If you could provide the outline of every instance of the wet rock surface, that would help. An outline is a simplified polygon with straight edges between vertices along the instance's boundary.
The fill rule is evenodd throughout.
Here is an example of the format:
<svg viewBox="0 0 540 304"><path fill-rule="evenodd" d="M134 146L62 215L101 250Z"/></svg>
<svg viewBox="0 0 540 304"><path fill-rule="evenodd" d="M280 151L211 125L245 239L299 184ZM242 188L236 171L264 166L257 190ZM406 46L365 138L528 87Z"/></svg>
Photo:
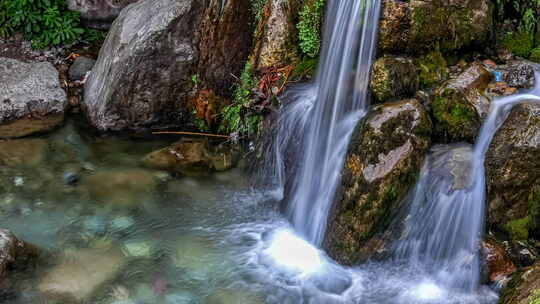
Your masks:
<svg viewBox="0 0 540 304"><path fill-rule="evenodd" d="M494 137L487 153L485 163L488 194L488 224L493 228L507 232L513 240L526 240L531 236L538 236L540 231L539 221L540 211L540 162L538 156L540 152L540 105L533 103L516 105L505 122Z"/></svg>
<svg viewBox="0 0 540 304"><path fill-rule="evenodd" d="M536 303L540 298L540 262L538 262L533 265L522 270L515 274L512 279L503 290L500 298L499 303L510 304L527 304Z"/></svg>
<svg viewBox="0 0 540 304"><path fill-rule="evenodd" d="M58 72L52 64L43 62L37 63L27 63L7 58L0 58L0 138L12 138L21 137L37 133L49 131L62 123L64 118L64 114L67 104L66 94L60 86Z"/></svg>
<svg viewBox="0 0 540 304"><path fill-rule="evenodd" d="M404 57L392 57L386 56L379 59L374 63L371 78L371 88L374 96L377 101L381 102L393 100L397 100L411 97L415 94L419 87L419 79L417 71L417 68L412 60Z"/></svg>
<svg viewBox="0 0 540 304"><path fill-rule="evenodd" d="M492 239L486 239L482 244L482 251L487 268L487 272L488 278L490 282L499 282L504 280L510 276L517 271L517 268L512 261L506 252L504 245L500 244Z"/></svg>
<svg viewBox="0 0 540 304"><path fill-rule="evenodd" d="M221 1L210 2L162 0L154 1L146 0L135 3L123 10L111 29L101 50L99 58L86 83L84 100L81 106L92 125L101 130L141 129L154 127L183 126L191 120L191 114L187 107L195 84L192 79L192 75L198 75L202 85L214 90L227 91L240 71L247 56L251 38L250 31L246 31L250 23L248 1L242 0L227 1L221 12Z"/></svg>
<svg viewBox="0 0 540 304"><path fill-rule="evenodd" d="M431 122L426 111L417 100L404 100L398 102L386 103L373 108L353 136L342 174L342 188L337 194L332 217L328 220L329 225L324 245L332 257L341 263L353 264L366 257L363 248L377 232L384 231L390 224L391 213L399 208L401 201L409 190L413 187L430 143Z"/></svg>
<svg viewBox="0 0 540 304"><path fill-rule="evenodd" d="M511 61L504 65L499 67L498 69L501 70L503 79L508 85L508 86L520 89L524 88L529 89L533 87L535 82L534 68L531 64L525 61Z"/></svg>
<svg viewBox="0 0 540 304"><path fill-rule="evenodd" d="M45 159L48 150L48 146L47 142L41 139L18 139L14 140L8 140L0 141L0 166L15 167L34 167L40 165Z"/></svg>
<svg viewBox="0 0 540 304"><path fill-rule="evenodd" d="M445 142L466 141L473 143L480 129L483 119L487 116L491 100L483 94L492 78L492 74L479 63L475 62L463 72L455 78L448 81L436 90L436 92L431 103L432 112L434 119L435 131L438 136L438 140Z"/></svg>
<svg viewBox="0 0 540 304"><path fill-rule="evenodd" d="M91 70L94 65L96 61L90 58L84 57L77 57L69 69L68 73L70 80L74 81L79 80L79 81L84 79L89 71L91 71Z"/></svg>
<svg viewBox="0 0 540 304"><path fill-rule="evenodd" d="M170 146L151 153L144 157L143 162L146 166L154 169L165 170L180 173L186 175L193 175L202 174L214 171L224 171L232 168L237 161L238 156L233 152L232 148L215 146L211 146L207 140L183 140Z"/></svg>
<svg viewBox="0 0 540 304"><path fill-rule="evenodd" d="M472 46L480 46L489 40L492 25L492 4L487 0L471 0L457 1L435 0L413 0L406 2L395 0L385 0L383 4L379 42L379 48L386 53L423 53L437 45L445 52Z"/></svg>

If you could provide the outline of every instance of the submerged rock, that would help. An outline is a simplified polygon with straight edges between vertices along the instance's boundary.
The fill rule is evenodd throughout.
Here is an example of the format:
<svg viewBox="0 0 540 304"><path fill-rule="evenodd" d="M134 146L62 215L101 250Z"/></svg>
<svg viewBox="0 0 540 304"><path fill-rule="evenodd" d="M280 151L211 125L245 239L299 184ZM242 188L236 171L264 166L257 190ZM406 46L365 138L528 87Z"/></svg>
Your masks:
<svg viewBox="0 0 540 304"><path fill-rule="evenodd" d="M335 201L324 245L332 257L341 263L352 264L367 256L372 248L365 248L376 232L384 231L390 223L391 218L390 214L400 208L400 202L416 181L426 152L429 148L431 123L427 112L417 100L412 99L379 105L373 108L353 136L342 174L342 186Z"/></svg>
<svg viewBox="0 0 540 304"><path fill-rule="evenodd" d="M492 74L488 71L479 63L474 63L457 77L446 82L442 87L438 88L431 103L432 112L434 120L435 130L440 139L447 142L454 141L467 141L472 143L478 134L483 120L487 116L491 100L483 95L484 92L492 78Z"/></svg>
<svg viewBox="0 0 540 304"><path fill-rule="evenodd" d="M0 166L15 167L35 167L41 164L45 160L48 150L48 146L46 141L42 139L18 139L14 140L10 140L0 141Z"/></svg>
<svg viewBox="0 0 540 304"><path fill-rule="evenodd" d="M236 304L240 303L245 304L262 304L265 302L261 298L256 295L243 290L231 289L224 289L215 292L210 295L206 300L206 304Z"/></svg>
<svg viewBox="0 0 540 304"><path fill-rule="evenodd" d="M56 303L88 303L97 291L107 282L114 278L125 265L126 261L121 251L117 250L75 249L71 252L62 258L60 262L43 275L38 286L38 290L42 293L47 300Z"/></svg>
<svg viewBox="0 0 540 304"><path fill-rule="evenodd" d="M116 0L112 1L108 0L68 0L67 2L70 10L76 11L81 14L81 18L84 24L89 27L99 29L108 29L114 20L119 14L121 10L130 4L140 0Z"/></svg>
<svg viewBox="0 0 540 304"><path fill-rule="evenodd" d="M4 296L4 294L8 292L11 285L9 273L14 270L22 270L31 266L34 265L35 261L39 256L39 252L37 248L18 239L8 230L0 229L0 297Z"/></svg>
<svg viewBox="0 0 540 304"><path fill-rule="evenodd" d="M154 174L150 171L142 169L118 169L116 170L101 171L86 177L81 180L81 185L88 188L91 197L96 200L101 202L119 205L128 206L138 205L150 197L158 182Z"/></svg>
<svg viewBox="0 0 540 304"><path fill-rule="evenodd" d="M386 53L421 53L431 49L436 45L444 52L451 51L473 46L483 46L490 38L492 26L492 14L493 6L489 0L466 0L458 1L436 0L412 0L407 2L396 0L384 0L381 21L379 43L379 48Z"/></svg>
<svg viewBox="0 0 540 304"><path fill-rule="evenodd" d="M12 138L21 137L37 133L49 131L62 123L64 119L64 112L67 106L67 97L60 85L58 72L52 64L46 62L26 63L7 58L0 58L0 138Z"/></svg>
<svg viewBox="0 0 540 304"><path fill-rule="evenodd" d="M143 163L150 168L164 170L181 173L187 175L196 175L202 173L213 171L224 171L230 169L236 162L236 156L232 150L225 147L212 147L207 141L201 140L183 140L170 146L151 153L144 157Z"/></svg>
<svg viewBox="0 0 540 304"><path fill-rule="evenodd" d="M531 236L540 236L540 157L540 103L525 103L516 105L505 122L495 135L488 150L485 163L488 194L488 223L491 227L508 233L513 240L526 240Z"/></svg>
<svg viewBox="0 0 540 304"><path fill-rule="evenodd" d="M381 58L380 58L374 63L371 78L371 89L376 100L380 102L395 100L412 97L419 88L419 79L416 66L411 59L400 57L392 57L386 56Z"/></svg>
<svg viewBox="0 0 540 304"><path fill-rule="evenodd" d="M250 0L209 1L143 0L124 9L112 27L102 48L98 59L86 83L84 100L81 105L91 124L101 130L113 130L155 128L186 124L192 116L187 106L195 85L192 76L197 75L201 86L220 92L229 90L235 79L233 75L238 75L247 56L251 38L249 29L251 20L249 11Z"/></svg>

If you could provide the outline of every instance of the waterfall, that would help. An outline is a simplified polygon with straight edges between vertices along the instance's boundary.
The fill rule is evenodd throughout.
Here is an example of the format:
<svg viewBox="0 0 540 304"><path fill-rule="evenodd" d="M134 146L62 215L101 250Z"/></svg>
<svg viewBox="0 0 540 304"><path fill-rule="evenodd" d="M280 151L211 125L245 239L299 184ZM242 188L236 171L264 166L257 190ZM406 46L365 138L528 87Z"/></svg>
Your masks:
<svg viewBox="0 0 540 304"><path fill-rule="evenodd" d="M433 276L439 283L449 287L471 292L477 289L480 283L480 260L479 252L485 215L486 192L484 159L493 136L506 119L513 105L522 102L540 102L540 73L536 73L536 87L530 92L497 99L492 102L490 112L482 127L474 148L464 144L439 146L434 147L423 167L420 179L412 194L412 201L406 222L405 237L397 242L395 255L397 259Z"/></svg>
<svg viewBox="0 0 540 304"><path fill-rule="evenodd" d="M290 88L282 99L284 106L280 112L267 165L272 170L277 186L278 199L283 199L286 206L285 211L297 231L315 245L320 245L324 236L328 214L339 179L349 140L356 124L365 114L368 104L367 92L370 78L370 70L376 47L376 39L381 0L330 0L327 4L324 38L318 71L314 82Z"/></svg>

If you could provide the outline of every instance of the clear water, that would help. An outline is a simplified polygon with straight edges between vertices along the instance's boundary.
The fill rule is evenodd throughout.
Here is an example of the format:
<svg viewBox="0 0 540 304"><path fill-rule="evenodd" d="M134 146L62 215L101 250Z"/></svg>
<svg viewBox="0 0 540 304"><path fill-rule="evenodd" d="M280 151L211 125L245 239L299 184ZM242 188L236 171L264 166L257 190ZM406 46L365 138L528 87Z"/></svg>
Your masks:
<svg viewBox="0 0 540 304"><path fill-rule="evenodd" d="M370 77L370 70L375 50L380 6L380 0L342 0L327 2L324 39L317 76L313 83L289 88L285 96L281 98L285 106L280 112L274 136L271 141L267 164L276 188L275 193L277 199L284 199L286 213L296 230L314 244L319 245L323 242L330 205L339 181L339 177L350 137L358 120L363 117L368 105L367 90Z"/></svg>

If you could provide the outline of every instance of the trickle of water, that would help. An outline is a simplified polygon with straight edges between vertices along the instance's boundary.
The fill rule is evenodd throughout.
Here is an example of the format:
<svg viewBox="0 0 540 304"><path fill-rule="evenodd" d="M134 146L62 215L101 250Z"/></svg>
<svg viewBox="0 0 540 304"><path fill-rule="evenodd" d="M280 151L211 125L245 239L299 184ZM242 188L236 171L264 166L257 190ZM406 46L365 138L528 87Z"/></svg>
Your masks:
<svg viewBox="0 0 540 304"><path fill-rule="evenodd" d="M376 47L376 38L380 8L380 0L342 0L327 2L325 37L318 73L314 83L290 88L282 100L285 105L280 114L273 143L267 163L276 182L278 199L285 199L286 213L297 231L316 245L320 245L324 237L330 205L336 189L350 137L358 120L364 116L368 105L367 91L369 82L370 70Z"/></svg>
<svg viewBox="0 0 540 304"><path fill-rule="evenodd" d="M479 251L485 216L485 200L486 194L484 161L486 152L495 133L504 122L515 104L523 102L540 102L540 73L536 72L536 87L532 91L494 100L491 106L490 113L483 125L473 150L468 145L436 146L425 162L420 179L414 191L405 230L405 238L397 243L395 256L399 260L405 260L411 265L435 277L436 281L448 287L470 292L476 291L480 283L480 260Z"/></svg>

